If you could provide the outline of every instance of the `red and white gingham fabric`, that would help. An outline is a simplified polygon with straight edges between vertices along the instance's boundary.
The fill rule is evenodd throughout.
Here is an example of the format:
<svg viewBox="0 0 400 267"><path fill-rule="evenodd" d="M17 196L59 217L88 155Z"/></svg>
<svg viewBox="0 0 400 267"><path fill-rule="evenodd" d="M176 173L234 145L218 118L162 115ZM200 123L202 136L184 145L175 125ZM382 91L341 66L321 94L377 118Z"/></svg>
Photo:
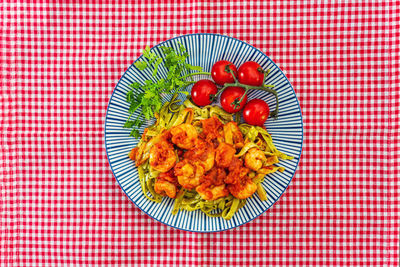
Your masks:
<svg viewBox="0 0 400 267"><path fill-rule="evenodd" d="M130 4L114 3L65 4L43 1L11 2L6 0L1 2L1 74L0 147L1 151L0 190L0 266L69 265L125 265L244 266L301 266L397 266L399 260L400 100L400 14L400 1L344 1L313 4L309 1L198 1ZM179 231L154 221L133 205L118 186L109 168L103 142L103 125L109 97L120 76L139 55L142 48L179 35L198 32L221 33L241 39L261 49L281 67L293 85L300 102L304 118L304 148L298 171L284 196L264 215L239 228L220 233L202 234Z"/></svg>

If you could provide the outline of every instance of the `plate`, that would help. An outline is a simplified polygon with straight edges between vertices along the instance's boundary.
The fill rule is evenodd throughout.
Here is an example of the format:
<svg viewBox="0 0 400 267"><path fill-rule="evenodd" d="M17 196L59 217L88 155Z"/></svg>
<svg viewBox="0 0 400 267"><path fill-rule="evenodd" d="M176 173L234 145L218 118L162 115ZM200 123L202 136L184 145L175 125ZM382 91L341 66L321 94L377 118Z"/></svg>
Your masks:
<svg viewBox="0 0 400 267"><path fill-rule="evenodd" d="M268 196L268 201L260 201L257 195L249 199L244 207L238 210L231 220L209 217L200 211L189 212L181 211L176 215L171 214L174 200L165 197L161 203L155 203L148 200L143 195L139 181L137 169L132 161L127 157L128 152L137 144L138 140L129 136L131 130L122 128L129 115L128 111L129 105L125 99L126 94L130 89L129 85L135 81L142 83L146 80L151 78L151 73L146 71L140 71L132 64L121 77L115 88L109 101L105 122L105 147L110 166L116 180L129 199L146 214L158 221L167 225L178 229L196 232L213 232L226 230L240 226L254 219L272 207L282 195L290 183L296 171L301 154L303 138L303 126L300 106L292 86L284 74L270 58L258 49L240 40L228 36L213 34L191 34L173 38L159 44L151 49L160 56L160 46L169 46L177 49L180 42L186 49L189 54L188 63L198 66L202 66L204 71L209 72L216 61L224 59L233 62L236 67L247 61L256 61L265 69L271 70L265 83L275 85L280 102L279 117L276 121L271 117L265 123L267 130L272 136L274 143L279 150L289 155L295 156L293 160L281 161L278 165L286 168L283 173L278 172L267 175L263 183ZM247 99L260 98L267 102L273 111L275 106L275 100L273 95L260 91L251 91ZM197 80L211 78L209 75L193 76ZM154 122L152 121L142 126L141 132ZM159 73L165 78L166 71L161 69ZM167 95L162 101L168 101ZM181 100L186 96L181 95ZM190 86L186 89L190 92Z"/></svg>

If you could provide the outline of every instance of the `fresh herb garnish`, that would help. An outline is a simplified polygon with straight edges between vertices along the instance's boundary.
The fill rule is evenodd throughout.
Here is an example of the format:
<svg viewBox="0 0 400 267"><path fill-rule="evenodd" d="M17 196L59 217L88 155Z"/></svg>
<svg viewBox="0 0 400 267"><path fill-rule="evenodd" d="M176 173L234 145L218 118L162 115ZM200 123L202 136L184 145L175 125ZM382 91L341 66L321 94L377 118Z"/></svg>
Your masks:
<svg viewBox="0 0 400 267"><path fill-rule="evenodd" d="M126 96L126 100L130 103L129 112L129 116L123 127L126 128L132 128L130 135L136 138L140 138L139 128L143 125L144 121L153 118L155 113L161 109L162 105L162 101L161 94L167 94L174 95L180 93L189 94L183 89L196 81L187 81L188 78L194 75L206 74L211 75L207 72L202 72L201 66L194 66L186 62L189 55L183 45L179 43L179 48L176 50L171 47L160 47L163 56L161 57L154 52L147 45L143 52L143 57L135 63L136 68L142 71L149 69L152 73L152 78L146 81L142 84L135 82L130 85L131 89ZM158 73L159 68L162 63L167 70L167 75L166 79L162 78ZM140 112L133 121L129 118L136 112ZM142 89L143 92L137 93L138 89Z"/></svg>

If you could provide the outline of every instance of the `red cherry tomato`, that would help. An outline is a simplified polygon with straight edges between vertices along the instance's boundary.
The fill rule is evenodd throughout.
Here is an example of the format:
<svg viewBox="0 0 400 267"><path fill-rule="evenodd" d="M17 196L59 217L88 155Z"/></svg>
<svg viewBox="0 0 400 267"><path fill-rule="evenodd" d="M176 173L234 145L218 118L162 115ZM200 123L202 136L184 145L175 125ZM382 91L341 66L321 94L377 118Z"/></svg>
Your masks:
<svg viewBox="0 0 400 267"><path fill-rule="evenodd" d="M259 126L263 126L268 117L270 112L268 104L264 101L260 99L253 99L248 102L244 108L243 113L243 117L245 121L249 124Z"/></svg>
<svg viewBox="0 0 400 267"><path fill-rule="evenodd" d="M263 83L264 76L264 72L261 67L258 63L251 61L249 61L244 63L239 67L238 74L238 79L240 83L252 86L261 86Z"/></svg>
<svg viewBox="0 0 400 267"><path fill-rule="evenodd" d="M245 95L241 103L235 109L233 103L236 99L238 102L245 92L244 88L238 87L228 87L223 91L221 95L220 100L221 105L224 110L230 113L234 113L240 111L245 105L247 101L247 95Z"/></svg>
<svg viewBox="0 0 400 267"><path fill-rule="evenodd" d="M234 79L231 73L225 71L226 66L229 65L229 67L234 73L237 78L237 70L235 66L230 62L225 60L223 60L216 62L213 66L211 72L212 79L218 84L222 86L226 83L233 83Z"/></svg>
<svg viewBox="0 0 400 267"><path fill-rule="evenodd" d="M196 82L192 88L191 93L191 97L194 103L199 106L205 106L211 104L210 95L212 94L216 94L218 90L215 84L210 80L203 79L205 80L200 80Z"/></svg>

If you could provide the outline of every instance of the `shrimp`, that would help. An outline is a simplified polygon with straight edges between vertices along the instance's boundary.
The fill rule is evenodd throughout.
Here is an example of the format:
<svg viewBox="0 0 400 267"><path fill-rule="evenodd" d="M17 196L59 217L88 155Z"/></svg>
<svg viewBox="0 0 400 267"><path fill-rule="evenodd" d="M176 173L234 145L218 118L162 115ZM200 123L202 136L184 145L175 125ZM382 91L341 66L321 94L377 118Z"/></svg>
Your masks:
<svg viewBox="0 0 400 267"><path fill-rule="evenodd" d="M150 151L151 149L155 144L168 139L170 134L169 131L165 131L160 133L152 138L147 142L143 143L140 145L135 153L135 156L136 166L140 166L148 160L150 156ZM147 132L147 128L146 127L145 132Z"/></svg>
<svg viewBox="0 0 400 267"><path fill-rule="evenodd" d="M190 160L185 159L184 160L177 163L174 169L174 172L178 179L179 184L183 187L190 190L194 188L199 185L203 176L204 172L204 168L201 163L193 162L188 161Z"/></svg>
<svg viewBox="0 0 400 267"><path fill-rule="evenodd" d="M215 200L229 195L229 191L226 189L226 185L225 184L217 185L209 185L208 183L204 183L197 187L196 186L196 190L199 194L202 199L207 200Z"/></svg>
<svg viewBox="0 0 400 267"><path fill-rule="evenodd" d="M203 177L202 182L197 188L196 186L196 190L199 194L204 200L215 200L222 197L229 195L229 191L226 188L226 184L225 186L224 180L226 177L226 173L224 169L215 167L216 168L213 168Z"/></svg>
<svg viewBox="0 0 400 267"><path fill-rule="evenodd" d="M236 184L240 182L249 172L249 169L245 167L243 167L243 163L242 160L235 158L234 158L230 164L229 167L229 172L227 176L224 180L225 183L230 184Z"/></svg>
<svg viewBox="0 0 400 267"><path fill-rule="evenodd" d="M236 152L235 148L231 145L226 143L220 143L216 150L216 154L215 158L217 166L224 167L229 167L230 164Z"/></svg>
<svg viewBox="0 0 400 267"><path fill-rule="evenodd" d="M138 149L138 147L133 148L128 154L128 157L134 161L136 160L136 156Z"/></svg>
<svg viewBox="0 0 400 267"><path fill-rule="evenodd" d="M252 180L247 177L246 178L241 180L240 183L233 184L229 184L227 187L230 193L235 197L239 199L245 199L252 196L256 191L257 190L257 186Z"/></svg>
<svg viewBox="0 0 400 267"><path fill-rule="evenodd" d="M219 185L224 184L224 180L226 177L227 176L225 171L224 168L220 168L216 167L214 168L212 168L203 178L203 182L207 182L207 183L215 185Z"/></svg>
<svg viewBox="0 0 400 267"><path fill-rule="evenodd" d="M189 149L193 147L194 146L198 136L196 129L194 126L188 123L184 123L186 124L181 124L172 128L171 129L171 133L172 137L171 141L179 147L183 149Z"/></svg>
<svg viewBox="0 0 400 267"><path fill-rule="evenodd" d="M212 146L208 143L199 138L196 143L194 147L190 150L189 150L184 154L184 158L186 158L193 161L198 161L202 163L205 171L209 171L214 166L215 152Z"/></svg>
<svg viewBox="0 0 400 267"><path fill-rule="evenodd" d="M267 160L265 154L259 149L255 147L250 149L249 149L245 156L245 166L255 171L259 170Z"/></svg>
<svg viewBox="0 0 400 267"><path fill-rule="evenodd" d="M224 134L225 142L229 144L234 145L235 148L242 148L244 145L244 141L243 136L236 122L228 122L228 123L224 125L223 130L224 130Z"/></svg>
<svg viewBox="0 0 400 267"><path fill-rule="evenodd" d="M149 162L152 167L156 170L162 172L166 172L168 171L174 167L177 160L177 158L172 145L168 142L163 140L155 144L150 150Z"/></svg>
<svg viewBox="0 0 400 267"><path fill-rule="evenodd" d="M154 185L154 188L155 192L161 195L165 196L165 195L171 198L175 198L176 197L177 189L176 185L168 181L160 179L157 179Z"/></svg>
<svg viewBox="0 0 400 267"><path fill-rule="evenodd" d="M201 134L201 136L205 138L205 140L210 142L215 140L216 141L222 142L223 141L222 136L219 130L223 125L219 119L215 116L212 117L207 119L201 120L201 122L203 130Z"/></svg>
<svg viewBox="0 0 400 267"><path fill-rule="evenodd" d="M169 171L164 173L160 173L158 177L158 179L161 179L172 183L178 185L177 181L177 177L174 175L174 171L172 169Z"/></svg>

